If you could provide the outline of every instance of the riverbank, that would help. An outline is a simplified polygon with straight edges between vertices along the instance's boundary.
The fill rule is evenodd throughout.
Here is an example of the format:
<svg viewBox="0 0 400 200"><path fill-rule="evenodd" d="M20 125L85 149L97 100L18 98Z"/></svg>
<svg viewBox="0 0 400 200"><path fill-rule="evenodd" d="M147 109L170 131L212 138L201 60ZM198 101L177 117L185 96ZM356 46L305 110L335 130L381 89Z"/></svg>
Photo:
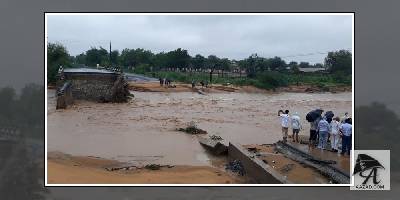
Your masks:
<svg viewBox="0 0 400 200"><path fill-rule="evenodd" d="M244 183L243 178L231 173L209 166L183 166L185 165L164 167L155 170L143 168L139 169L131 166L128 170L122 170L108 171L109 168L116 168L127 165L118 161L103 159L98 157L80 156L73 156L61 153L51 152L48 155L47 165L48 169L48 183L51 184L225 184Z"/></svg>
<svg viewBox="0 0 400 200"><path fill-rule="evenodd" d="M296 73L272 71L266 71L255 74L253 77L241 76L241 77L218 74L213 74L210 81L210 74L203 72L187 72L165 71L158 71L160 72L149 73L144 73L148 76L159 78L167 78L175 82L190 84L194 81L198 83L201 81L208 81L214 84L224 85L245 86L252 86L259 89L271 90L274 91L281 88L297 86L312 88L310 91L335 92L343 91L341 88L348 88L344 91L351 91L352 82L352 78L351 74L345 75L347 74L313 73Z"/></svg>
<svg viewBox="0 0 400 200"><path fill-rule="evenodd" d="M129 89L133 91L146 92L188 92L211 93L236 92L251 93L264 93L268 94L284 92L303 93L314 93L329 92L333 93L344 92L351 92L352 90L351 86L337 86L326 88L310 85L293 85L284 87L280 87L275 89L261 89L254 86L240 86L228 85L214 84L207 87L197 86L194 88L192 88L191 84L179 83L174 83L168 87L160 85L159 82L129 82Z"/></svg>

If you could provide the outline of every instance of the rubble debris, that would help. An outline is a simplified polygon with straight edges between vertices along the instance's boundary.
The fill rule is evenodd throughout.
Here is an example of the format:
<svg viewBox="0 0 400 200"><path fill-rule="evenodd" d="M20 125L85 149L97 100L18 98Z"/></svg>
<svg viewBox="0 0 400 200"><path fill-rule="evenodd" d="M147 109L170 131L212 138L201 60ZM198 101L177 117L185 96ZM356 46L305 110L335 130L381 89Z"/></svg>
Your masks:
<svg viewBox="0 0 400 200"><path fill-rule="evenodd" d="M212 140L213 140L220 141L218 140L223 140L221 136L216 135L212 135L208 137Z"/></svg>
<svg viewBox="0 0 400 200"><path fill-rule="evenodd" d="M158 170L162 168L163 167L172 168L175 166L173 165L168 165L152 164L148 164L143 167L137 166L132 165L132 166L115 167L106 167L105 169L108 171L113 171L126 170L141 169L146 168L144 169L154 170Z"/></svg>
<svg viewBox="0 0 400 200"><path fill-rule="evenodd" d="M214 140L206 138L199 138L199 143L213 154L216 155L226 155L228 151L228 147L224 144L220 142L222 140Z"/></svg>
<svg viewBox="0 0 400 200"><path fill-rule="evenodd" d="M111 102L126 102L128 101L130 97L134 97L134 95L129 92L128 84L123 75L120 75L114 83L112 88L111 89L112 94L112 98Z"/></svg>
<svg viewBox="0 0 400 200"><path fill-rule="evenodd" d="M258 150L256 147L249 147L246 149L250 152L251 152L255 153L259 151Z"/></svg>
<svg viewBox="0 0 400 200"><path fill-rule="evenodd" d="M287 173L292 170L295 166L295 164L291 163L289 164L287 164L283 166L280 170L282 173Z"/></svg>
<svg viewBox="0 0 400 200"><path fill-rule="evenodd" d="M208 133L204 130L197 128L196 124L192 121L193 122L190 122L188 126L185 128L179 128L176 130L184 132L191 134L196 134L194 135L201 134L206 134Z"/></svg>
<svg viewBox="0 0 400 200"><path fill-rule="evenodd" d="M152 164L148 164L144 166L145 169L156 170L158 170L164 167L171 168L175 167L173 166L175 165L168 165Z"/></svg>
<svg viewBox="0 0 400 200"><path fill-rule="evenodd" d="M71 83L67 81L61 87L57 89L57 100L56 109L66 109L68 105L72 105L73 104L72 89L71 90L72 85Z"/></svg>
<svg viewBox="0 0 400 200"><path fill-rule="evenodd" d="M242 176L244 176L245 172L244 168L240 160L235 160L230 162L226 165L225 169L237 173Z"/></svg>
<svg viewBox="0 0 400 200"><path fill-rule="evenodd" d="M105 168L107 171L111 171L126 170L130 170L135 168L137 169L141 169L141 167L133 166L126 166L122 167L107 167Z"/></svg>
<svg viewBox="0 0 400 200"><path fill-rule="evenodd" d="M161 167L161 165L157 164L147 164L149 165L145 165L146 170L147 169L154 170L159 170Z"/></svg>

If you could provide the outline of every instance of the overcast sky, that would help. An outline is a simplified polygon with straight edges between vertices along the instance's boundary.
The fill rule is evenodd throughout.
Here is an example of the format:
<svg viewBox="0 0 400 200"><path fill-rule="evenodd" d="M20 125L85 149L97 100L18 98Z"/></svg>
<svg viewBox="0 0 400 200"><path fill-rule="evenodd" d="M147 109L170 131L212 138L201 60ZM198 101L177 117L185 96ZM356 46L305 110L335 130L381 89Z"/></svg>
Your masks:
<svg viewBox="0 0 400 200"><path fill-rule="evenodd" d="M312 63L322 62L328 51L343 49L351 50L352 42L352 16L320 16L304 16L299 15L291 16L215 16L151 16L147 15L133 16L103 16L65 15L63 16L48 16L48 22L47 26L49 42L59 42L66 46L71 55L77 55L87 50L91 47L103 47L109 50L109 41L111 40L113 50L117 49L121 51L125 48L144 48L154 52L169 51L179 48L187 49L190 55L200 54L204 56L215 55L232 59L243 59L254 53L264 57L280 56L287 61L304 61Z"/></svg>

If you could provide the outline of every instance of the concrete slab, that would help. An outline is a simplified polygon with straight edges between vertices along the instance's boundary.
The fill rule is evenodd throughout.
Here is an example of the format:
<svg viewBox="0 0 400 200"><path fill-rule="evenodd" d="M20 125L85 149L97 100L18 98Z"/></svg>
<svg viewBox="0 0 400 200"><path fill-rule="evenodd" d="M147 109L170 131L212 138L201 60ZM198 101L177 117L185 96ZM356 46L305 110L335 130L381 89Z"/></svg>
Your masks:
<svg viewBox="0 0 400 200"><path fill-rule="evenodd" d="M320 160L331 160L336 162L336 164L332 164L332 166L340 170L349 174L351 170L350 165L350 159L352 158L346 155L341 155L340 153L328 151L329 150L324 150L310 147L310 146L297 143L288 142L287 145L289 145L313 157Z"/></svg>
<svg viewBox="0 0 400 200"><path fill-rule="evenodd" d="M214 140L206 138L199 138L199 143L212 153L215 155L224 155L228 153L228 147L219 141Z"/></svg>
<svg viewBox="0 0 400 200"><path fill-rule="evenodd" d="M283 184L281 183L287 184L292 182L288 180L285 176L281 174L270 165L265 163L259 159L252 153L243 148L242 145L229 143L228 150L228 159L231 161L236 160L240 160L243 166L245 171L245 175L246 175L257 183L268 184Z"/></svg>
<svg viewBox="0 0 400 200"><path fill-rule="evenodd" d="M347 172L343 171L339 168L337 168L331 164L329 164L328 160L324 160L320 158L314 157L310 154L299 149L298 149L293 145L279 141L276 144L276 148L280 153L284 154L291 159L313 168L318 171L325 176L330 178L333 183L346 184L350 184L350 176Z"/></svg>

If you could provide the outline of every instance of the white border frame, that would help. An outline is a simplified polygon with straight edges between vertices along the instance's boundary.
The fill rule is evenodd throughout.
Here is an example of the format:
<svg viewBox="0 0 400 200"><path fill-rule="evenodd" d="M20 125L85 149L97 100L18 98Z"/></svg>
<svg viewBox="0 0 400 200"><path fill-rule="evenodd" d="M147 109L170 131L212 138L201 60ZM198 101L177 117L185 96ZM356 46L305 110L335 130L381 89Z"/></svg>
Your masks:
<svg viewBox="0 0 400 200"><path fill-rule="evenodd" d="M355 61L354 54L355 56L354 49L354 30L354 14L356 14L352 12L334 13L228 13L168 13L45 13L45 43L44 47L45 55L45 114L45 181L45 187L50 187L57 186L61 187L70 186L86 186L90 187L95 186L112 186L116 187L121 186L189 186L238 186L252 187L277 186L283 187L292 186L320 186L340 187L347 186L354 186L354 176L350 173L351 184L48 184L47 167L47 97L47 43L48 45L47 36L48 38L47 29L47 16L62 15L62 16L71 15L95 15L93 16L117 15L121 16L128 15L180 15L178 16L187 15L219 15L217 16L226 15L271 15L275 16L280 15L299 15L318 16L331 15L352 16L352 85L352 114L353 120L355 115L354 104L354 98L355 94L354 85L354 77L355 79L354 68ZM352 148L352 157L350 165L351 168L350 171L351 172L354 165L354 126L355 119L353 121Z"/></svg>

